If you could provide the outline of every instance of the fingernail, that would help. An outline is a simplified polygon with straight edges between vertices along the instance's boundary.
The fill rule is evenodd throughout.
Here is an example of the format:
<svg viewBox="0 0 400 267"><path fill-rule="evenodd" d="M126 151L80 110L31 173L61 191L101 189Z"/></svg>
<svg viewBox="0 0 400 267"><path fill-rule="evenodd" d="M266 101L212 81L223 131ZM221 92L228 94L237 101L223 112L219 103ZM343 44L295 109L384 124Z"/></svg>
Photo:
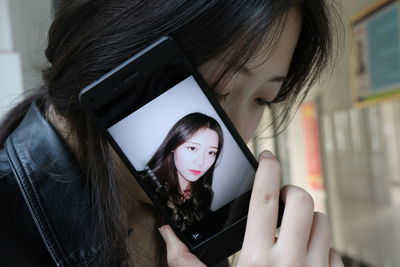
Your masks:
<svg viewBox="0 0 400 267"><path fill-rule="evenodd" d="M164 237L165 233L165 230L163 226L162 226L158 228L159 231L162 236Z"/></svg>
<svg viewBox="0 0 400 267"><path fill-rule="evenodd" d="M274 157L274 154L271 152L267 150L263 151L260 155L260 157L269 158L267 157L271 158L269 157Z"/></svg>

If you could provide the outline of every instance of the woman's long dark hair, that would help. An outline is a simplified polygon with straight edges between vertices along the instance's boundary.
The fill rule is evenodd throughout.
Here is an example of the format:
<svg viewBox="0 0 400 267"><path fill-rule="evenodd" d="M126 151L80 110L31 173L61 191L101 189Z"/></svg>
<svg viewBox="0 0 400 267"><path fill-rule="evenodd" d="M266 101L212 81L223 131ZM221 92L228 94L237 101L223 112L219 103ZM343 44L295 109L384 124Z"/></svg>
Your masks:
<svg viewBox="0 0 400 267"><path fill-rule="evenodd" d="M166 136L161 145L147 164L159 180L166 186L168 198L167 203L172 213L172 218L176 223L178 227L182 230L199 220L203 219L206 214L210 209L213 194L212 185L213 175L216 163L223 147L223 133L221 128L217 121L213 118L204 114L195 112L188 114L175 123ZM218 149L215 157L215 161L212 165L202 177L196 181L191 183L191 198L187 200L183 200L180 189L177 171L175 164L173 151L185 142L198 131L204 129L209 129L215 131L218 136Z"/></svg>
<svg viewBox="0 0 400 267"><path fill-rule="evenodd" d="M330 57L332 46L332 27L331 12L325 0L214 0L206 1L172 0L83 0L79 1L61 0L48 34L48 45L45 53L50 66L43 70L44 86L37 90L8 113L0 128L0 147L22 119L33 100L46 106L52 106L55 112L68 123L70 134L76 142L77 159L85 174L92 193L92 201L98 217L98 237L102 246L98 248L98 264L108 266L116 265L116 259L123 255L127 256L126 236L127 226L122 216L123 212L119 190L119 179L115 173L110 146L88 115L79 104L78 95L81 89L150 44L164 35L172 35L179 43L188 57L194 65L200 65L223 54L226 64L225 68L218 73L220 78L210 87L215 88L218 83L238 71L252 56L257 49L269 43L273 50L274 37L279 36L288 10L297 5L302 13L302 24L300 38L295 51L287 79L276 100L284 103L287 114L295 102L303 99L310 87L322 73Z"/></svg>

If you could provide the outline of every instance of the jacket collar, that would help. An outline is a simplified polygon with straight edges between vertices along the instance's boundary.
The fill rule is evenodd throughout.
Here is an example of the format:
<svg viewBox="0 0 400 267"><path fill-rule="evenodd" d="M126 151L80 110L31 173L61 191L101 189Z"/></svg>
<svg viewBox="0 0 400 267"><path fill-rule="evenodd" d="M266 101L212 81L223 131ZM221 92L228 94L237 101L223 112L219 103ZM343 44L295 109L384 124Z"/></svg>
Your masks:
<svg viewBox="0 0 400 267"><path fill-rule="evenodd" d="M64 142L45 118L37 105L33 103L26 114L23 120L17 128L7 139L5 146L11 165L20 189L34 221L49 252L58 266L88 266L96 257L96 247L93 238L96 224L94 220L95 216L89 201L89 189L81 170Z"/></svg>

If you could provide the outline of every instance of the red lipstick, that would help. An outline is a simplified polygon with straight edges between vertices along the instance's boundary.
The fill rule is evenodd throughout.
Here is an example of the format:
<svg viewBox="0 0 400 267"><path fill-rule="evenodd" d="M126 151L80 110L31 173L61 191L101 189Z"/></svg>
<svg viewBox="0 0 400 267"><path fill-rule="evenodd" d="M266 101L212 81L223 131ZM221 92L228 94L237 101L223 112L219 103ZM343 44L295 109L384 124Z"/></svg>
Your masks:
<svg viewBox="0 0 400 267"><path fill-rule="evenodd" d="M201 173L201 171L197 170L195 170L189 169L190 172L196 175L202 174Z"/></svg>

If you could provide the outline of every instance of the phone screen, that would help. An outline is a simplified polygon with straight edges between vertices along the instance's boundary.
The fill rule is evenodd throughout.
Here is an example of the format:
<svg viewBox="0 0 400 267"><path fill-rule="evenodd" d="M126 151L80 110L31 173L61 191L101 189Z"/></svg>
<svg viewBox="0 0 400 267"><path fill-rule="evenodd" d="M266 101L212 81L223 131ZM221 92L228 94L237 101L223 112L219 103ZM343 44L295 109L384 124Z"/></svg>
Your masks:
<svg viewBox="0 0 400 267"><path fill-rule="evenodd" d="M200 87L195 77L178 58L176 60L148 73L133 83L127 83L122 94L95 111L96 115L101 118L111 143L129 167L134 170L136 178L170 223L178 231L192 244L198 244L247 215L248 203L255 173L255 169L229 129L217 111L208 94Z"/></svg>

